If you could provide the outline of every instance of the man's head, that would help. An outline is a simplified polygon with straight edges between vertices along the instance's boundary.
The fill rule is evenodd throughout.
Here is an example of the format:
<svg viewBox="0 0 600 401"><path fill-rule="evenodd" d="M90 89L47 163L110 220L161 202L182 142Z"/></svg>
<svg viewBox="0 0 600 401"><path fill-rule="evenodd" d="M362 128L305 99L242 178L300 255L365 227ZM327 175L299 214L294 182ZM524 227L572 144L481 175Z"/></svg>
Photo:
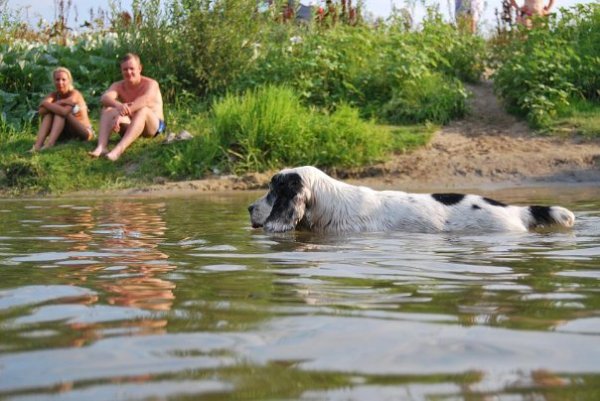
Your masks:
<svg viewBox="0 0 600 401"><path fill-rule="evenodd" d="M120 66L122 75L125 81L134 84L138 84L141 80L141 75L142 67L141 62L139 56L133 53L127 53L121 60Z"/></svg>

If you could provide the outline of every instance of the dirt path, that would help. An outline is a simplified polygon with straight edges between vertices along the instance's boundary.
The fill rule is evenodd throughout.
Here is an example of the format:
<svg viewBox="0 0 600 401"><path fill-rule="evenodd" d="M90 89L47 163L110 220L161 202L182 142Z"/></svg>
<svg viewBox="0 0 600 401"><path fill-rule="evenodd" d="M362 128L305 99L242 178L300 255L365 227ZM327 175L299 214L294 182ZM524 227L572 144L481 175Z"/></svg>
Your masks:
<svg viewBox="0 0 600 401"><path fill-rule="evenodd" d="M462 120L451 123L438 132L428 146L409 154L397 156L382 166L383 180L386 186L407 187L413 188L438 186L449 187L479 186L487 184L508 184L546 182L558 183L562 182L569 183L600 181L600 142L535 136L525 123L506 113L494 94L490 81L467 88L475 94L471 100L471 114ZM364 182L376 181L375 177Z"/></svg>
<svg viewBox="0 0 600 401"><path fill-rule="evenodd" d="M493 92L491 82L485 82L479 85L469 86L474 95L471 100L471 114L462 120L453 122L436 133L429 145L412 153L394 156L388 162L357 171L337 172L337 176L355 183L382 188L412 189L427 188L470 188L491 185L505 186L545 182L570 184L582 182L600 182L600 141L586 141L536 136L526 125L504 111ZM266 186L272 174L250 174L242 177L220 177L201 180L162 184L133 192L164 191L215 191L237 189L257 189Z"/></svg>

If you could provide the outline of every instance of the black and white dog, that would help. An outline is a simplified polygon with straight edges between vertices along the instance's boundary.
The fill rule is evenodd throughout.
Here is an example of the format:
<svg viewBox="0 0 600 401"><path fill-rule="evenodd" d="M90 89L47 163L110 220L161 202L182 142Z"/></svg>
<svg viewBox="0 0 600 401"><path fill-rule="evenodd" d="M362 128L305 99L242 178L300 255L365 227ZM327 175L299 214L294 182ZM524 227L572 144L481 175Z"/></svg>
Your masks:
<svg viewBox="0 0 600 401"><path fill-rule="evenodd" d="M552 226L572 228L576 216L570 211L560 206L511 206L481 196L450 193L430 194L415 194L396 191L376 191L366 187L350 185L334 179L315 167L307 166L283 170L272 177L269 192L248 207L253 228L263 227L268 232L284 232L296 229L324 232L390 231L397 230L414 232L487 231L524 231L535 228Z"/></svg>

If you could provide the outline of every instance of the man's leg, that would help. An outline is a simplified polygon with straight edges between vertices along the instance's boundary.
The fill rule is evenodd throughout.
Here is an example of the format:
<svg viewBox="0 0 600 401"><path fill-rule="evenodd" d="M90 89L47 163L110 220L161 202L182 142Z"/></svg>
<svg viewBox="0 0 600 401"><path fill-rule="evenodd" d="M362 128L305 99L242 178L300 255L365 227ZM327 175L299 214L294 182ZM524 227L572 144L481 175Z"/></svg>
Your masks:
<svg viewBox="0 0 600 401"><path fill-rule="evenodd" d="M107 158L115 162L122 154L140 135L149 136L153 136L157 131L159 124L159 119L151 109L144 107L136 112L131 119L131 123L127 129L123 137L113 150L106 155Z"/></svg>
<svg viewBox="0 0 600 401"><path fill-rule="evenodd" d="M35 152L40 150L42 147L46 138L48 135L52 126L53 116L52 112L44 115L41 121L37 136L36 141L31 151Z"/></svg>
<svg viewBox="0 0 600 401"><path fill-rule="evenodd" d="M88 154L95 157L100 157L108 152L108 143L109 139L119 115L118 110L114 108L106 108L102 111L100 120L98 138L98 142L97 147L92 151Z"/></svg>

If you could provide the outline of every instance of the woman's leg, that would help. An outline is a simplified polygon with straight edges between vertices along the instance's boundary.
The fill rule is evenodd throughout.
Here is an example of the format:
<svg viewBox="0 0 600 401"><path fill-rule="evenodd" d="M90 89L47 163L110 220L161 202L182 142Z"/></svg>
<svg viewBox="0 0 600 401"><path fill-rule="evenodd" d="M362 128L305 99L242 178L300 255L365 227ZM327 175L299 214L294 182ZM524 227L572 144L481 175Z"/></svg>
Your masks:
<svg viewBox="0 0 600 401"><path fill-rule="evenodd" d="M46 138L48 135L52 126L53 120L54 115L50 113L43 115L40 125L37 136L36 141L31 150L31 151L35 152L39 151L42 147Z"/></svg>
<svg viewBox="0 0 600 401"><path fill-rule="evenodd" d="M54 115L54 116L49 136L46 143L42 149L46 149L52 147L63 131L65 127L65 123L66 121L64 117L58 115Z"/></svg>
<svg viewBox="0 0 600 401"><path fill-rule="evenodd" d="M66 116L66 125L65 129L66 129L80 140L87 141L91 140L93 137L93 132L91 131L91 127L87 127L82 124L74 115L70 114Z"/></svg>

